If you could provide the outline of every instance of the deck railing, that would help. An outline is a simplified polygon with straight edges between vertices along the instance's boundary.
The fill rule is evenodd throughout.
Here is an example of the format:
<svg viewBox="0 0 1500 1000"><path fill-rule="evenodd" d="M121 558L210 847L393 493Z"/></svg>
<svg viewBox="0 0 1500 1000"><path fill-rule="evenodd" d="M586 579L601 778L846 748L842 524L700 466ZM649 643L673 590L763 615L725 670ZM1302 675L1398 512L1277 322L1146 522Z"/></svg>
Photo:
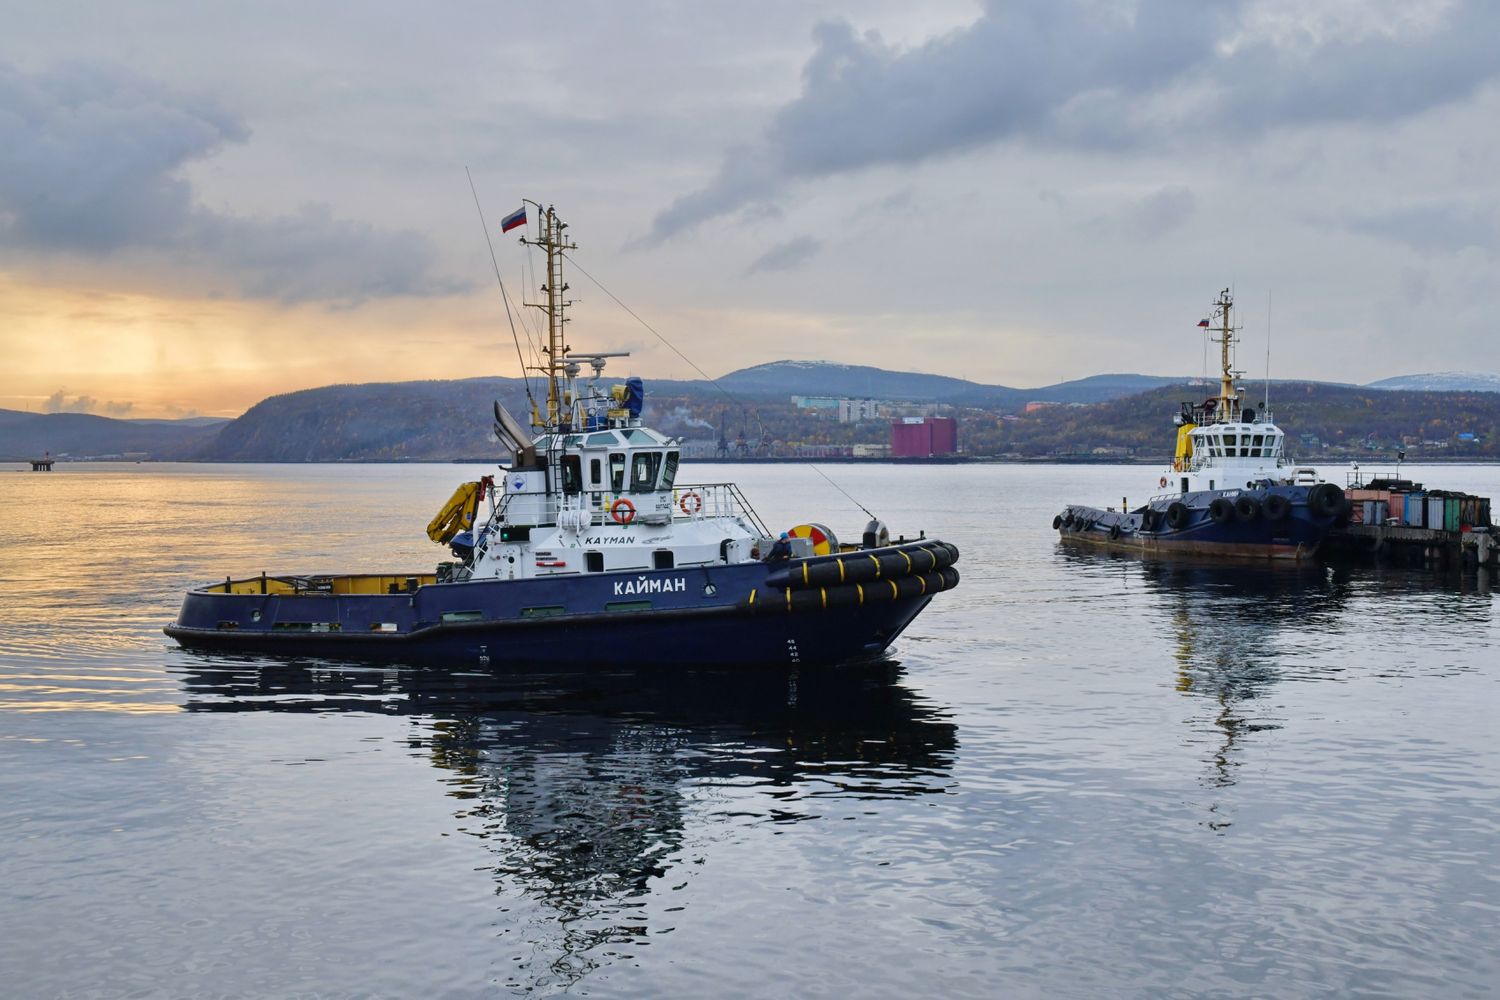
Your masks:
<svg viewBox="0 0 1500 1000"><path fill-rule="evenodd" d="M671 519L675 522L730 517L742 517L762 535L770 534L764 524L736 485L731 483L677 485L672 491ZM635 505L638 520L655 513L642 510L642 498L655 496L659 491L644 493L605 491L584 491L574 494L548 493L543 501L541 518L544 523L558 523L559 517L566 510L583 510L589 514L589 526L612 524L611 510L617 500L624 499ZM507 494L498 496L496 507L503 519L513 502L528 494Z"/></svg>

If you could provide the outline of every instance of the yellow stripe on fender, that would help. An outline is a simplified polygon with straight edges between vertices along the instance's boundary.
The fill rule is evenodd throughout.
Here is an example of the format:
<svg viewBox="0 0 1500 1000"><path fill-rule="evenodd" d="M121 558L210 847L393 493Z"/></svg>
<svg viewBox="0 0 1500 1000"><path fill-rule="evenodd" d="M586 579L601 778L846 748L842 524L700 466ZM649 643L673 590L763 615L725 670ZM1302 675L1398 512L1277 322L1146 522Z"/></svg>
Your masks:
<svg viewBox="0 0 1500 1000"><path fill-rule="evenodd" d="M840 558L836 560L839 570L840 583L845 582L846 575L845 570L845 565L843 559Z"/></svg>
<svg viewBox="0 0 1500 1000"><path fill-rule="evenodd" d="M802 571L804 586L806 586L810 584L808 569L808 563L804 561L802 565Z"/></svg>
<svg viewBox="0 0 1500 1000"><path fill-rule="evenodd" d="M910 555L903 550L899 550L907 562L907 574L911 574L914 570L913 564Z"/></svg>
<svg viewBox="0 0 1500 1000"><path fill-rule="evenodd" d="M875 578L879 578L881 575L881 569L879 560L875 555L871 554L867 556L875 563Z"/></svg>
<svg viewBox="0 0 1500 1000"><path fill-rule="evenodd" d="M862 584L855 584L858 597L858 602L861 606L864 602L864 592Z"/></svg>
<svg viewBox="0 0 1500 1000"><path fill-rule="evenodd" d="M752 589L749 596L748 604L753 606L755 602L757 591L754 587Z"/></svg>
<svg viewBox="0 0 1500 1000"><path fill-rule="evenodd" d="M892 592L893 600L899 597L899 592L897 584L894 580L887 580L886 582L891 586Z"/></svg>
<svg viewBox="0 0 1500 1000"><path fill-rule="evenodd" d="M924 576L917 575L921 588L918 596L925 595L927 587Z"/></svg>
<svg viewBox="0 0 1500 1000"><path fill-rule="evenodd" d="M789 586L785 591L787 609L790 613L792 609L792 590Z"/></svg>
<svg viewBox="0 0 1500 1000"><path fill-rule="evenodd" d="M820 592L823 609L826 609L828 605L827 594L827 588L820 588Z"/></svg>

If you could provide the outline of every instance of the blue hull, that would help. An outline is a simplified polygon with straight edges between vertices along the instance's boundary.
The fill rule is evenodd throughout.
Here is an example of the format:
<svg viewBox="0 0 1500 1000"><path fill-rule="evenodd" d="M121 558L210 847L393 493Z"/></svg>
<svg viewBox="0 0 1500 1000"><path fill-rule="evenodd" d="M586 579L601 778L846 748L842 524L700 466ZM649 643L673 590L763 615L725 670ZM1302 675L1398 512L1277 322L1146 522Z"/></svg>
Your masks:
<svg viewBox="0 0 1500 1000"><path fill-rule="evenodd" d="M1306 559L1314 557L1329 533L1344 514L1342 491L1312 495L1320 486L1276 486L1251 490L1214 490L1158 498L1131 512L1070 505L1054 522L1063 541L1150 554L1181 554L1254 559ZM1182 511L1173 514L1172 507L1182 507Z"/></svg>
<svg viewBox="0 0 1500 1000"><path fill-rule="evenodd" d="M882 653L939 591L957 585L957 570L935 565L897 579L834 587L785 586L789 569L800 570L801 561L772 568L763 563L670 569L632 574L586 574L533 579L436 583L393 594L229 593L209 588L189 592L167 634L186 647L474 667L502 670L537 666L620 667L834 663Z"/></svg>

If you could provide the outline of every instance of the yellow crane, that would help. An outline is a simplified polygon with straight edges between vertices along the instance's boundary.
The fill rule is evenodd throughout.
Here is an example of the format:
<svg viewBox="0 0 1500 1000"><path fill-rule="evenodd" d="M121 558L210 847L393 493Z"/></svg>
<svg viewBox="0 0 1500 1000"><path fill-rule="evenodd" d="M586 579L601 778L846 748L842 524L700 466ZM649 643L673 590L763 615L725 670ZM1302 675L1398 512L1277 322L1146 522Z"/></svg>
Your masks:
<svg viewBox="0 0 1500 1000"><path fill-rule="evenodd" d="M429 538L435 542L446 544L461 532L472 529L478 512L479 505L491 483L491 476L478 481L461 483L426 528Z"/></svg>

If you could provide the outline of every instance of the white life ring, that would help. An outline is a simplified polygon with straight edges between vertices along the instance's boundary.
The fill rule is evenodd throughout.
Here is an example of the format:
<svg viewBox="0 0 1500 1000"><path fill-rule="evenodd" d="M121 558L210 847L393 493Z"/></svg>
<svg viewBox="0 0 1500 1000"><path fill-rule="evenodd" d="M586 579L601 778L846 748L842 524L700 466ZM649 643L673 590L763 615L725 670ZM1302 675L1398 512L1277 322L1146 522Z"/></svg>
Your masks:
<svg viewBox="0 0 1500 1000"><path fill-rule="evenodd" d="M1159 480L1159 488L1165 488L1168 484L1168 480L1166 476L1162 476Z"/></svg>
<svg viewBox="0 0 1500 1000"><path fill-rule="evenodd" d="M684 514L688 516L693 516L699 513L703 508L703 502L701 496L696 492L690 491L683 494L679 500L679 507Z"/></svg>

